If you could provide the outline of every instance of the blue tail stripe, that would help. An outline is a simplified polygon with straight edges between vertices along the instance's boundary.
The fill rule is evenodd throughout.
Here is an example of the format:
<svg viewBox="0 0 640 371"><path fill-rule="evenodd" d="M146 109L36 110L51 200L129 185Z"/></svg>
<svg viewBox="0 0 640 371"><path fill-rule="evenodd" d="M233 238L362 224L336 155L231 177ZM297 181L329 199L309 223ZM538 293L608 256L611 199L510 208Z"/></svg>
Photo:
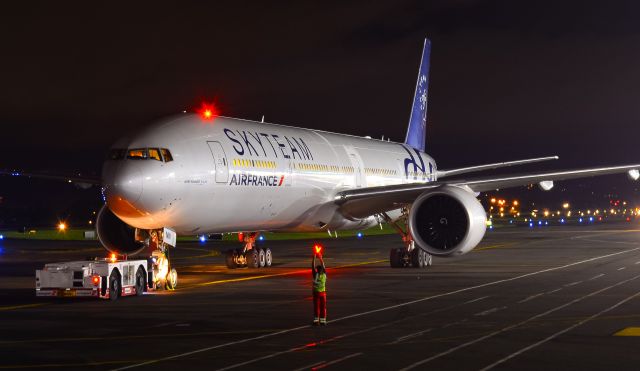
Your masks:
<svg viewBox="0 0 640 371"><path fill-rule="evenodd" d="M419 70L409 124L407 133L405 143L410 146L421 151L425 151L426 129L427 107L429 72L431 43L429 39L425 39L422 57Z"/></svg>

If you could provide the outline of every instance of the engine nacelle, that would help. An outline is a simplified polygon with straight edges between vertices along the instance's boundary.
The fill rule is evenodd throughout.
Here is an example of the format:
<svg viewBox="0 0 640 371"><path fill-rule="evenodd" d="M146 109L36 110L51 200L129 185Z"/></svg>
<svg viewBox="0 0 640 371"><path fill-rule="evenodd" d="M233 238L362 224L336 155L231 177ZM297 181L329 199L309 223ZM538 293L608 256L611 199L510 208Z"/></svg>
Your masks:
<svg viewBox="0 0 640 371"><path fill-rule="evenodd" d="M408 221L410 232L416 244L430 254L438 256L452 256L465 254L477 246L484 236L486 229L486 212L474 194L467 190L456 186L445 186L432 190L426 191L416 199L411 208Z"/></svg>
<svg viewBox="0 0 640 371"><path fill-rule="evenodd" d="M121 220L105 205L99 212L96 222L96 228L97 236L102 245L110 252L122 255L133 255L140 252L145 248L144 244L135 240L135 228L128 225Z"/></svg>

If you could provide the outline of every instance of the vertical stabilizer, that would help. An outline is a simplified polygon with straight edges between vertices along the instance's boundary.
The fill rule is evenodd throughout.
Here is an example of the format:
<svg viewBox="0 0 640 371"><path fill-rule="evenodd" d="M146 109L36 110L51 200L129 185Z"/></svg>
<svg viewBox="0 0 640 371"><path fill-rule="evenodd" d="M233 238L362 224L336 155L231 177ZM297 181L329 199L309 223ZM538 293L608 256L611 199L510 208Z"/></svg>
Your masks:
<svg viewBox="0 0 640 371"><path fill-rule="evenodd" d="M419 71L412 107L405 143L410 146L421 151L425 151L426 129L427 107L428 87L431 43L429 39L425 39Z"/></svg>

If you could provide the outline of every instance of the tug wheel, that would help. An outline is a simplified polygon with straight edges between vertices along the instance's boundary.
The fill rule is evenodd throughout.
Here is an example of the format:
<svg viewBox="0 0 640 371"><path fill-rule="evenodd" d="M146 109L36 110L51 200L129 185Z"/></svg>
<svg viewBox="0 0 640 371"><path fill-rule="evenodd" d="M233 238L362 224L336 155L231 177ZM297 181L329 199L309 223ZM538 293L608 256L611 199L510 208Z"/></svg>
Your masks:
<svg viewBox="0 0 640 371"><path fill-rule="evenodd" d="M117 270L113 270L111 274L109 280L109 296L110 300L114 301L118 299L121 295L121 279L120 275Z"/></svg>

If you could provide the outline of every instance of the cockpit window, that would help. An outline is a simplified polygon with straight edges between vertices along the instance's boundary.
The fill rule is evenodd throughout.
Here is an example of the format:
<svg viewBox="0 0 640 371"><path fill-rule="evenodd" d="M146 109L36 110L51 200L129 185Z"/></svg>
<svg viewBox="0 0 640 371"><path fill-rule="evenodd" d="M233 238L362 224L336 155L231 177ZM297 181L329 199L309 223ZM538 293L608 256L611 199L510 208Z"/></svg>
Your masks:
<svg viewBox="0 0 640 371"><path fill-rule="evenodd" d="M107 157L108 160L120 160L124 159L126 151L125 149L111 149L108 154Z"/></svg>
<svg viewBox="0 0 640 371"><path fill-rule="evenodd" d="M161 150L163 158L164 158L164 162L168 162L173 161L172 155L171 154L169 150L165 148L162 148Z"/></svg>
<svg viewBox="0 0 640 371"><path fill-rule="evenodd" d="M162 158L161 158L159 149L155 148L149 148L148 151L148 157L149 159L153 159L158 161L162 161Z"/></svg>
<svg viewBox="0 0 640 371"><path fill-rule="evenodd" d="M146 159L148 158L147 149L131 149L128 151L127 158L130 159L135 159L139 160Z"/></svg>

